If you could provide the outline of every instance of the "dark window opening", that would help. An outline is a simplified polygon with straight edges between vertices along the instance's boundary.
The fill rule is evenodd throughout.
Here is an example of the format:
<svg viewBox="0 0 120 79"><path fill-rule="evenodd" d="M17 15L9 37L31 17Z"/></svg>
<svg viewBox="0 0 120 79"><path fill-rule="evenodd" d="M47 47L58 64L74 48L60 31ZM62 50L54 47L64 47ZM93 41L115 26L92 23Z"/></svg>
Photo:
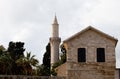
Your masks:
<svg viewBox="0 0 120 79"><path fill-rule="evenodd" d="M86 62L86 52L85 48L78 48L78 62Z"/></svg>
<svg viewBox="0 0 120 79"><path fill-rule="evenodd" d="M105 62L105 49L103 48L97 48L97 62Z"/></svg>

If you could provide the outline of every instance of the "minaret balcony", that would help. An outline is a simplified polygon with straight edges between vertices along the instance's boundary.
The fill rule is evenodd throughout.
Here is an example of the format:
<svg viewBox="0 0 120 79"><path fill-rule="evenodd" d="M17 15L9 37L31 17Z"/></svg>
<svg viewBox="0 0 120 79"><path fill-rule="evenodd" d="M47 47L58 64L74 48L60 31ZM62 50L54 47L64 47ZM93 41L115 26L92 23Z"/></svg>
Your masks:
<svg viewBox="0 0 120 79"><path fill-rule="evenodd" d="M59 37L50 37L50 42L61 42L61 38Z"/></svg>

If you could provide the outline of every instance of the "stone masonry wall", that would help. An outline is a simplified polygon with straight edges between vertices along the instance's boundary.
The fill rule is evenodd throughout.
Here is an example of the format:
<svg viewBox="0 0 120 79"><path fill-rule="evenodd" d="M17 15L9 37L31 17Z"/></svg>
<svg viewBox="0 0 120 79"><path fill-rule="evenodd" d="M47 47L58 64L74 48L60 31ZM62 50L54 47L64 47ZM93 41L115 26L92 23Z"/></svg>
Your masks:
<svg viewBox="0 0 120 79"><path fill-rule="evenodd" d="M59 66L55 69L57 73L57 76L67 76L66 64L68 63L65 63Z"/></svg>
<svg viewBox="0 0 120 79"><path fill-rule="evenodd" d="M113 66L108 65L110 64L104 64L103 66L103 63L97 64L99 63L94 64L96 63L80 63L82 64L74 63L70 63L69 65L68 76L69 74L68 78L71 79L114 79L115 73L114 75L115 71L115 67Z"/></svg>
<svg viewBox="0 0 120 79"><path fill-rule="evenodd" d="M88 31L80 35L73 39L72 39L68 42L67 43L67 58L68 66L67 64L68 79L114 79L115 77L115 69L116 65L115 56L115 41L109 39L102 35L95 32L91 30L88 30ZM79 48L86 48L86 62L83 62L81 63L77 61L78 58L77 53L78 55L77 51L78 53L77 49ZM98 48L105 48L105 62L97 62L97 56L96 51L97 53L96 49Z"/></svg>
<svg viewBox="0 0 120 79"><path fill-rule="evenodd" d="M0 75L0 79L66 79L66 77L62 77L54 76L53 77L47 76L33 76L21 75Z"/></svg>
<svg viewBox="0 0 120 79"><path fill-rule="evenodd" d="M120 69L118 69L120 68L116 69L115 75L115 79L120 79Z"/></svg>

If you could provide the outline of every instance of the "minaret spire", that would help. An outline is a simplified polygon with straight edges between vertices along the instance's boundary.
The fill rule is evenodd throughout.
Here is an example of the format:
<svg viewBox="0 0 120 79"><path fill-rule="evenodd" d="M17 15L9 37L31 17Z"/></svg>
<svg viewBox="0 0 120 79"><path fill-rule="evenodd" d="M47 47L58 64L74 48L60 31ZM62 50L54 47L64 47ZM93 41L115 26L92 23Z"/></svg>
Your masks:
<svg viewBox="0 0 120 79"><path fill-rule="evenodd" d="M52 37L59 37L59 25L57 20L57 16L55 14L54 20L52 26Z"/></svg>
<svg viewBox="0 0 120 79"><path fill-rule="evenodd" d="M57 18L56 14L54 20L53 24L58 24Z"/></svg>

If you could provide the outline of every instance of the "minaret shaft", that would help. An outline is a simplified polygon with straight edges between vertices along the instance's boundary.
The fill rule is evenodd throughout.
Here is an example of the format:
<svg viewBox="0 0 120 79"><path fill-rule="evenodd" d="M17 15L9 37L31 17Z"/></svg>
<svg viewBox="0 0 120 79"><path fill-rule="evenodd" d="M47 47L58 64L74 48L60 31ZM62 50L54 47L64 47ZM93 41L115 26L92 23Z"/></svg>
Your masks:
<svg viewBox="0 0 120 79"><path fill-rule="evenodd" d="M59 24L52 24L52 37L59 37Z"/></svg>
<svg viewBox="0 0 120 79"><path fill-rule="evenodd" d="M53 64L59 61L59 47L61 40L59 36L59 24L58 24L56 16L55 15L54 21L52 25L52 35L50 39L51 51L51 64Z"/></svg>
<svg viewBox="0 0 120 79"><path fill-rule="evenodd" d="M58 37L52 37L50 38L51 50L51 64L53 64L59 61L59 46L61 39Z"/></svg>

